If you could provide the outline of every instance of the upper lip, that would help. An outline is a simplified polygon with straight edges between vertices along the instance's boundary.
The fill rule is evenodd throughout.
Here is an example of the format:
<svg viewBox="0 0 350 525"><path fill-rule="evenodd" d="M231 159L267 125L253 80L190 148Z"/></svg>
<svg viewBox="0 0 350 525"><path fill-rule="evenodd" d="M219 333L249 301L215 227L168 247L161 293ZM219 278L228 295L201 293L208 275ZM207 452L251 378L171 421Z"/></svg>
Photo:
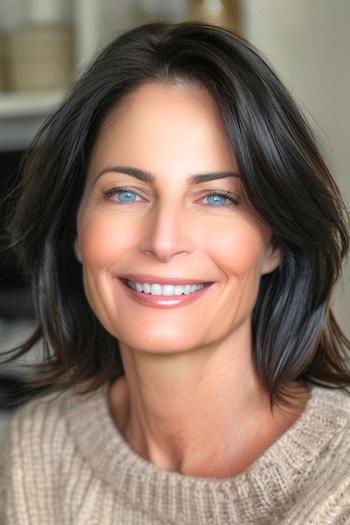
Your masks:
<svg viewBox="0 0 350 525"><path fill-rule="evenodd" d="M171 284L176 285L183 284L192 284L213 283L210 281L197 279L179 278L164 277L156 276L148 274L134 274L129 273L117 276L121 279L126 279L134 281L141 283L148 283Z"/></svg>

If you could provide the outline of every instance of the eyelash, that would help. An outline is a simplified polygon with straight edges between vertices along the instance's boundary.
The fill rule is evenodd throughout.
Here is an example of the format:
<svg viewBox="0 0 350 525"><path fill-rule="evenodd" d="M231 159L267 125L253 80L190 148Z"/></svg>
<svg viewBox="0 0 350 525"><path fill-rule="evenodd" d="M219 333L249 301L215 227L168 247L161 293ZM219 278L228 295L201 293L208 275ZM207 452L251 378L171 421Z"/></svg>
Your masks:
<svg viewBox="0 0 350 525"><path fill-rule="evenodd" d="M238 205L240 199L238 195L235 194L228 190L219 190L217 191L209 191L202 197L209 197L213 195L217 195L222 196L229 200L231 204L225 204L221 206L219 205L208 205L214 208L226 207L230 207ZM104 191L103 194L105 198L110 199L114 196L119 192L130 192L140 196L142 196L134 189L130 187L118 186L112 186ZM120 205L128 205L129 203L123 202L113 201ZM130 204L135 204L133 202Z"/></svg>

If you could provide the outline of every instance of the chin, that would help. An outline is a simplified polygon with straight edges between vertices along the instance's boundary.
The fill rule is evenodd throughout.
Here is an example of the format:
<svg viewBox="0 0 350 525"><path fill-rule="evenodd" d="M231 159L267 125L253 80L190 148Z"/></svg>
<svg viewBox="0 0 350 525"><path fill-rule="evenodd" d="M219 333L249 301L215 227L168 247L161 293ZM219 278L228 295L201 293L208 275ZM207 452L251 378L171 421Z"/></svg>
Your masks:
<svg viewBox="0 0 350 525"><path fill-rule="evenodd" d="M179 337L174 337L173 334L167 337L166 335L153 337L144 335L141 337L127 337L119 335L120 337L116 336L122 345L125 345L130 348L133 348L141 352L152 354L174 354L188 352L194 349L201 346L198 341L191 343L188 339L183 341L179 340Z"/></svg>

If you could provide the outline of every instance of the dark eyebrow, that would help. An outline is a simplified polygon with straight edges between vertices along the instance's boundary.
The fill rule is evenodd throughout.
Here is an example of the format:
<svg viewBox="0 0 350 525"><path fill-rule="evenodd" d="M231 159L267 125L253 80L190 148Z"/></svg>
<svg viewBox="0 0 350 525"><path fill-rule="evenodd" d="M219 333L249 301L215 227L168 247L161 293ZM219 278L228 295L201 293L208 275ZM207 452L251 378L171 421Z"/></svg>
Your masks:
<svg viewBox="0 0 350 525"><path fill-rule="evenodd" d="M114 172L123 173L129 175L138 179L144 182L151 183L155 183L156 179L155 175L147 171L137 168L126 166L106 166L103 170L99 172L95 179L95 183L99 177L108 172ZM187 183L192 185L206 182L218 179L229 177L239 177L239 174L237 172L229 171L218 171L218 172L198 174L193 175L187 178L186 181Z"/></svg>

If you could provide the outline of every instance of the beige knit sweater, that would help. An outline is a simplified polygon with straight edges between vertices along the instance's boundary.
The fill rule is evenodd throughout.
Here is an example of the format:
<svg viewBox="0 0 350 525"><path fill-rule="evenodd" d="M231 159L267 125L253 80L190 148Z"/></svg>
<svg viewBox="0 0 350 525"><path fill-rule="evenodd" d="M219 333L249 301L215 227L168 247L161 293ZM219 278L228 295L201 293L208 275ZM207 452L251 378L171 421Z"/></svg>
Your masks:
<svg viewBox="0 0 350 525"><path fill-rule="evenodd" d="M203 478L188 476L158 468L135 453L119 433L110 414L106 385L93 393L80 397L68 390L62 394L46 394L17 409L11 421L5 442L1 444L2 451L0 503L0 525L171 525L224 525L228 524L281 525L331 525L350 524L350 396L342 391L311 386L311 395L301 416L278 440L243 473L227 479Z"/></svg>

